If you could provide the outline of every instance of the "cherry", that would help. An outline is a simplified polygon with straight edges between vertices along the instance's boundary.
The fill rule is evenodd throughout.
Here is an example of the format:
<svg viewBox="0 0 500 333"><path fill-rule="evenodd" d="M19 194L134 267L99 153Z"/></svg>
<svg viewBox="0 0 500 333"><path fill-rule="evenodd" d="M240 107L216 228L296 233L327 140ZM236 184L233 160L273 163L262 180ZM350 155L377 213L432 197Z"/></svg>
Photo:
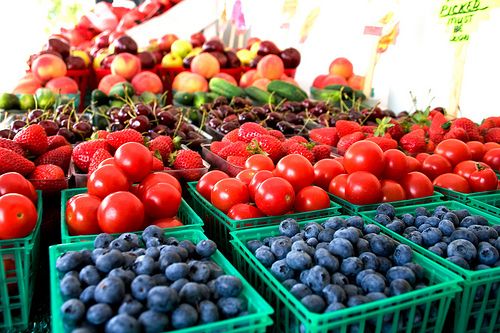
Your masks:
<svg viewBox="0 0 500 333"><path fill-rule="evenodd" d="M112 123L110 127L110 131L113 132L121 130L125 128L125 125L121 123L115 122L113 123Z"/></svg>
<svg viewBox="0 0 500 333"><path fill-rule="evenodd" d="M40 121L44 113L44 111L39 109L34 109L28 113L27 119L29 123L36 123Z"/></svg>
<svg viewBox="0 0 500 333"><path fill-rule="evenodd" d="M139 132L146 132L149 128L149 120L147 116L143 115L138 116L130 119L129 123L129 127L138 131Z"/></svg>
<svg viewBox="0 0 500 333"><path fill-rule="evenodd" d="M170 112L166 111L162 111L157 115L159 124L165 125L169 127L171 127L175 126L176 122L177 122L174 116Z"/></svg>
<svg viewBox="0 0 500 333"><path fill-rule="evenodd" d="M71 143L76 143L76 137L73 132L72 132L66 128L63 127L58 130L57 135L61 135L61 136L65 137L66 140Z"/></svg>
<svg viewBox="0 0 500 333"><path fill-rule="evenodd" d="M84 121L80 121L72 125L72 131L83 139L90 137L92 133L92 127L90 123Z"/></svg>
<svg viewBox="0 0 500 333"><path fill-rule="evenodd" d="M43 120L39 122L39 125L43 127L47 135L47 136L51 136L56 135L59 129L59 128L58 124L54 121L50 120Z"/></svg>
<svg viewBox="0 0 500 333"><path fill-rule="evenodd" d="M17 133L18 132L23 128L26 126L26 122L21 120L15 120L11 125L11 130Z"/></svg>
<svg viewBox="0 0 500 333"><path fill-rule="evenodd" d="M140 103L135 106L135 112L137 116L143 115L147 117L149 117L152 113L152 111L150 106L145 104Z"/></svg>
<svg viewBox="0 0 500 333"><path fill-rule="evenodd" d="M1 138L12 139L15 135L15 134L12 130L8 129L2 129L4 130L0 130L0 136Z"/></svg>

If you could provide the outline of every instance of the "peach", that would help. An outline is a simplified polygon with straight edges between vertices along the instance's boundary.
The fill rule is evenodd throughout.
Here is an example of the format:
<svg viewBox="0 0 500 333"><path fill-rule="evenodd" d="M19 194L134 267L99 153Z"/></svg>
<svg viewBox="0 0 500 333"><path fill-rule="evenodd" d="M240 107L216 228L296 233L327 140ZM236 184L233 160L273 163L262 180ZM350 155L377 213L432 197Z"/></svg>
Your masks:
<svg viewBox="0 0 500 333"><path fill-rule="evenodd" d="M232 84L236 86L238 85L237 81L236 80L234 77L226 73L220 72L222 73L217 73L214 77L223 79Z"/></svg>
<svg viewBox="0 0 500 333"><path fill-rule="evenodd" d="M337 58L330 64L329 69L329 73L333 75L337 75L341 76L347 80L349 78L353 75L353 66L351 62L346 58L340 57L341 58Z"/></svg>
<svg viewBox="0 0 500 333"><path fill-rule="evenodd" d="M44 54L37 57L33 62L32 67L32 71L34 75L37 80L43 83L48 81L53 78L65 76L67 71L66 65L62 59L54 55L50 54Z"/></svg>
<svg viewBox="0 0 500 333"><path fill-rule="evenodd" d="M104 76L99 83L98 88L98 89L102 91L106 94L110 94L109 93L111 89L116 83L125 82L127 82L125 78L119 75L113 74L109 74L105 76Z"/></svg>
<svg viewBox="0 0 500 333"><path fill-rule="evenodd" d="M33 78L31 79L24 79L20 80L20 81L14 89L13 92L15 94L35 94L35 93L37 89L42 87L42 86L39 81Z"/></svg>
<svg viewBox="0 0 500 333"><path fill-rule="evenodd" d="M220 72L220 67L219 62L216 57L208 53L200 53L194 57L191 63L190 67L192 72L199 74L207 79L208 79Z"/></svg>
<svg viewBox="0 0 500 333"><path fill-rule="evenodd" d="M253 82L252 85L265 91L267 91L267 85L272 81L266 78L260 78L262 79L258 79Z"/></svg>
<svg viewBox="0 0 500 333"><path fill-rule="evenodd" d="M321 74L323 75L318 75L314 80L312 84L312 86L316 88L320 88L323 87L322 82L328 75Z"/></svg>
<svg viewBox="0 0 500 333"><path fill-rule="evenodd" d="M244 72L240 79L240 86L244 88L248 87L249 86L258 78L257 71L254 69Z"/></svg>
<svg viewBox="0 0 500 333"><path fill-rule="evenodd" d="M151 92L155 94L163 93L163 85L161 79L154 73L147 71L145 71L138 74L132 79L131 83L137 95L139 95L146 91Z"/></svg>
<svg viewBox="0 0 500 333"><path fill-rule="evenodd" d="M204 92L208 91L208 83L206 79L202 76L196 73L186 72L182 72L175 77L172 86L173 90L177 91L186 92L198 92L202 91Z"/></svg>
<svg viewBox="0 0 500 333"><path fill-rule="evenodd" d="M261 76L270 80L280 79L280 78L284 73L284 64L282 60L277 55L272 54L264 56L257 65L257 71Z"/></svg>
<svg viewBox="0 0 500 333"><path fill-rule="evenodd" d="M141 66L140 59L136 56L129 53L120 53L115 56L111 64L110 68L112 74L119 75L123 77L128 80L132 79L135 75L141 71Z"/></svg>
<svg viewBox="0 0 500 333"><path fill-rule="evenodd" d="M348 85L352 88L356 90L362 90L364 86L364 76L354 75L348 79Z"/></svg>
<svg viewBox="0 0 500 333"><path fill-rule="evenodd" d="M323 88L330 85L346 85L347 87L347 82L344 77L336 75L327 75L321 82L321 86L318 88Z"/></svg>
<svg viewBox="0 0 500 333"><path fill-rule="evenodd" d="M79 89L77 82L71 78L67 77L58 77L60 78L56 78L52 79L46 83L45 87L50 89L50 90L56 94L74 94L78 93Z"/></svg>

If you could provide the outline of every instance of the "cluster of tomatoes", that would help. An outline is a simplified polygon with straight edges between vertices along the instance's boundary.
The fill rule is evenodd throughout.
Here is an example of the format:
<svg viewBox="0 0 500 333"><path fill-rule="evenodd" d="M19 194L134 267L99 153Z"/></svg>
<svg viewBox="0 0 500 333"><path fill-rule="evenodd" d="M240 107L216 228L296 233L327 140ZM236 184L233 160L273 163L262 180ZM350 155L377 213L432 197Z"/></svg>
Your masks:
<svg viewBox="0 0 500 333"><path fill-rule="evenodd" d="M297 212L304 212L330 208L330 200L327 192L319 186L315 186L315 169L308 159L298 154L293 154L283 157L275 166L271 159L264 155L257 154L251 156L246 160L245 169L234 178L229 177L225 172L214 170L204 175L197 184L197 191L215 207L225 213L232 219L241 220L266 216L277 216Z"/></svg>
<svg viewBox="0 0 500 333"><path fill-rule="evenodd" d="M166 173L160 172L151 173L150 167L152 156L148 149L142 144L131 142L118 147L114 157L103 161L99 166L90 176L87 183L88 193L80 194L69 199L66 205L66 221L71 235L97 234L101 232L112 233L121 233L141 230L151 223L164 228L183 225L176 217L181 201L181 187L179 181L174 177Z"/></svg>

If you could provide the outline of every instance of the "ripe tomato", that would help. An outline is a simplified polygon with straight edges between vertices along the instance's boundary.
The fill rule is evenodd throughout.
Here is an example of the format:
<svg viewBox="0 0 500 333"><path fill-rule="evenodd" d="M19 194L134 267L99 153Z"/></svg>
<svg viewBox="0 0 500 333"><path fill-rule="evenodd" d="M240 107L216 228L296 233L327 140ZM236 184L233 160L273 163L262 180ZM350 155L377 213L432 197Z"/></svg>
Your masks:
<svg viewBox="0 0 500 333"><path fill-rule="evenodd" d="M358 171L348 175L345 193L346 200L354 204L358 205L371 204L380 202L382 198L381 186L380 182L376 176L369 172L363 171Z"/></svg>
<svg viewBox="0 0 500 333"><path fill-rule="evenodd" d="M23 195L15 193L9 193L0 197L0 240L12 239L25 237L32 232L36 224L38 216L36 208L33 202L27 197Z"/></svg>
<svg viewBox="0 0 500 333"><path fill-rule="evenodd" d="M406 156L403 152L396 149L390 149L384 152L385 166L383 173L383 177L388 179L392 179L396 180L402 178L408 171L408 162Z"/></svg>
<svg viewBox="0 0 500 333"><path fill-rule="evenodd" d="M312 211L329 208L330 206L330 200L328 195L326 191L320 187L314 186L308 186L303 188L297 193L294 206L296 212L303 212Z"/></svg>
<svg viewBox="0 0 500 333"><path fill-rule="evenodd" d="M488 142L484 143L485 152L490 150L493 149L500 148L500 144L495 142Z"/></svg>
<svg viewBox="0 0 500 333"><path fill-rule="evenodd" d="M478 141L470 141L466 143L471 153L471 159L477 161L481 161L486 151L484 144Z"/></svg>
<svg viewBox="0 0 500 333"><path fill-rule="evenodd" d="M89 195L94 195L102 199L114 192L121 191L127 191L130 185L127 178L123 172L116 166L110 165L106 165L99 168L92 173L89 178L87 183L88 191Z"/></svg>
<svg viewBox="0 0 500 333"><path fill-rule="evenodd" d="M390 202L404 200L406 199L406 196L404 190L401 185L397 182L393 180L382 180L381 183L382 198L382 202Z"/></svg>
<svg viewBox="0 0 500 333"><path fill-rule="evenodd" d="M427 157L431 155L428 153L420 153L416 155L415 158L422 164Z"/></svg>
<svg viewBox="0 0 500 333"><path fill-rule="evenodd" d="M159 183L167 183L171 185L182 195L182 189L180 184L178 180L173 176L167 173L163 172L154 172L145 177L138 186L137 191L138 198L142 199L142 197L147 189L152 186Z"/></svg>
<svg viewBox="0 0 500 333"><path fill-rule="evenodd" d="M144 207L141 201L131 193L126 191L121 191L109 194L101 203L98 209L97 215L98 223L102 231L106 233L117 233L130 232L139 230L143 227L144 217Z"/></svg>
<svg viewBox="0 0 500 333"><path fill-rule="evenodd" d="M328 190L329 185L332 179L336 176L345 172L343 165L339 162L333 159L324 159L315 163L314 168L314 184L324 189L324 190Z"/></svg>
<svg viewBox="0 0 500 333"><path fill-rule="evenodd" d="M110 157L112 158L108 158L102 161L98 166L98 168L102 167L104 165L113 165L117 166L116 165L114 157Z"/></svg>
<svg viewBox="0 0 500 333"><path fill-rule="evenodd" d="M165 229L185 225L176 217L172 217L170 218L164 218L153 221L152 225L153 224L163 229Z"/></svg>
<svg viewBox="0 0 500 333"><path fill-rule="evenodd" d="M72 235L80 235L97 234L101 232L97 219L97 213L101 200L99 197L85 193L83 194L79 194L71 198L66 205L66 222L68 226L69 232Z"/></svg>
<svg viewBox="0 0 500 333"><path fill-rule="evenodd" d="M248 204L240 203L242 204L237 204L232 207L231 208L228 212L228 217L234 220L242 220L256 218L263 217L264 215L258 208L252 205Z"/></svg>
<svg viewBox="0 0 500 333"><path fill-rule="evenodd" d="M312 184L314 180L314 169L311 163L304 156L296 154L292 154L284 157L279 161L274 172L275 176L283 178L289 182L293 187L295 191L297 191L304 187Z"/></svg>
<svg viewBox="0 0 500 333"><path fill-rule="evenodd" d="M245 168L247 169L251 169L256 171L265 170L273 171L275 167L273 160L267 156L262 154L256 154L247 158L247 159L245 163Z"/></svg>
<svg viewBox="0 0 500 333"><path fill-rule="evenodd" d="M482 162L478 162L471 160L466 160L468 161L463 161L456 165L453 170L453 173L457 174L463 177L468 180L469 180L470 176L473 172L477 171L481 168L490 168L488 165Z"/></svg>
<svg viewBox="0 0 500 333"><path fill-rule="evenodd" d="M227 178L221 180L216 183L211 192L211 203L218 209L225 213L227 213L232 206L239 203L247 203L249 200L248 187L244 183L237 179L233 178Z"/></svg>
<svg viewBox="0 0 500 333"><path fill-rule="evenodd" d="M248 186L249 194L250 198L253 200L255 199L255 195L261 183L265 180L270 178L274 176L272 172L267 170L261 170L263 171L258 171L254 176Z"/></svg>
<svg viewBox="0 0 500 333"><path fill-rule="evenodd" d="M146 214L153 219L172 218L170 217L176 216L181 203L181 195L175 187L168 183L159 183L149 187L144 191L142 201Z"/></svg>
<svg viewBox="0 0 500 333"><path fill-rule="evenodd" d="M271 178L264 180L259 187L255 195L255 202L258 209L266 215L273 216L282 215L288 213L293 208L295 199L295 194L293 186L286 180L280 177L271 177Z"/></svg>
<svg viewBox="0 0 500 333"><path fill-rule="evenodd" d="M462 161L471 159L471 153L469 147L463 141L455 139L446 139L441 142L437 145L435 150L435 154L441 155L449 160L452 165L453 166L457 164Z"/></svg>
<svg viewBox="0 0 500 333"><path fill-rule="evenodd" d="M466 193L470 193L470 186L465 178L459 175L452 173L446 173L439 176L434 180L433 184L444 188L459 192Z"/></svg>
<svg viewBox="0 0 500 333"><path fill-rule="evenodd" d="M30 182L20 174L16 172L8 172L0 175L0 196L10 193L16 193L21 194L27 197L35 203L37 202L37 193L34 187L31 182Z"/></svg>
<svg viewBox="0 0 500 333"><path fill-rule="evenodd" d="M236 175L236 179L240 180L241 181L247 185L249 185L252 179L257 172L258 171L250 169L247 169L243 170Z"/></svg>
<svg viewBox="0 0 500 333"><path fill-rule="evenodd" d="M483 162L487 164L493 169L499 171L500 171L500 148L493 148L495 149L488 150L483 157Z"/></svg>
<svg viewBox="0 0 500 333"><path fill-rule="evenodd" d="M406 156L407 163L408 167L408 171L411 172L416 171L420 171L422 166L421 162L415 158L410 156Z"/></svg>
<svg viewBox="0 0 500 333"><path fill-rule="evenodd" d="M433 195L434 191L433 184L427 176L420 172L410 172L401 179L400 183L405 191L406 197L408 199L424 197Z"/></svg>
<svg viewBox="0 0 500 333"><path fill-rule="evenodd" d="M152 154L147 147L139 143L133 142L128 142L119 147L116 151L114 156L116 165L120 168L131 182L139 182L151 172L153 159L152 158Z"/></svg>
<svg viewBox="0 0 500 333"><path fill-rule="evenodd" d="M334 195L343 199L347 198L345 194L346 190L348 174L339 174L331 180L328 191Z"/></svg>
<svg viewBox="0 0 500 333"><path fill-rule="evenodd" d="M496 190L498 183L498 179L495 173L491 168L487 168L479 167L479 170L473 172L468 180L472 192L476 192L489 191Z"/></svg>
<svg viewBox="0 0 500 333"><path fill-rule="evenodd" d="M347 150L344 156L344 167L347 173L351 174L357 171L365 171L371 173L377 177L381 176L384 170L384 154L381 148L376 143L369 141L364 140L353 143Z"/></svg>
<svg viewBox="0 0 500 333"><path fill-rule="evenodd" d="M226 173L218 170L213 170L203 175L200 179L197 184L196 189L206 200L211 201L211 192L214 186L219 180L224 179L229 177Z"/></svg>
<svg viewBox="0 0 500 333"><path fill-rule="evenodd" d="M452 167L450 162L444 156L434 154L427 157L422 164L422 172L432 180L441 174L448 173L452 171Z"/></svg>

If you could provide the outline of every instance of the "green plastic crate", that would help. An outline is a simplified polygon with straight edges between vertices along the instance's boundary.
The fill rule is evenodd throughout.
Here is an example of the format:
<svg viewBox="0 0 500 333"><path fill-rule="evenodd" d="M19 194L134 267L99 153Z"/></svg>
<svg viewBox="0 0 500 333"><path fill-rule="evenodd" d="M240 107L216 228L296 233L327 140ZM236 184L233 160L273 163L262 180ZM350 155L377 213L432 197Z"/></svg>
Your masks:
<svg viewBox="0 0 500 333"><path fill-rule="evenodd" d="M462 286L463 292L457 295L455 302L454 332L486 332L491 333L500 331L500 292L496 291L496 297L493 293L492 288L496 284L500 284L500 267L478 271L467 270L460 267L437 255L421 246L414 243L404 237L392 231L372 219L376 216L376 211L362 212L362 216L380 227L383 231L399 241L408 245L428 258L440 264L450 270L460 275L463 279ZM416 207L423 207L432 210L441 204L453 210L460 209L468 209L471 214L476 215L481 215L487 218L490 225L500 224L500 218L488 214L484 212L461 203L454 201L445 201L443 202L396 208L396 214L399 216L405 213L409 213L414 214ZM480 297L483 292L491 297ZM475 300L476 293L480 299ZM489 320L484 317L490 317Z"/></svg>
<svg viewBox="0 0 500 333"><path fill-rule="evenodd" d="M86 188L77 188L75 189L69 189L61 191L61 239L63 244L86 241L93 241L97 235L82 235L74 236L70 235L66 220L66 202L72 197L79 194L88 192ZM194 228L202 231L203 222L199 216L195 212L186 202L183 198L178 212L178 216L185 225L184 226L174 227L173 229L177 230L190 229ZM138 231L134 233L139 233L142 231Z"/></svg>
<svg viewBox="0 0 500 333"><path fill-rule="evenodd" d="M500 217L500 192L494 194L474 196L470 198L470 202L468 204L473 207L480 209L490 214L495 216Z"/></svg>
<svg viewBox="0 0 500 333"><path fill-rule="evenodd" d="M35 228L31 234L23 238L8 240L0 240L0 332L7 331L10 329L19 330L27 329L31 305L31 300L33 295L36 275L38 268L38 261L40 238L40 231L43 213L42 192L37 190L38 198L37 208L38 218Z"/></svg>
<svg viewBox="0 0 500 333"><path fill-rule="evenodd" d="M251 286L221 253L218 251L210 258L215 262L223 269L225 273L235 276L241 279L243 286L242 297L247 300L249 314L244 316L220 321L215 323L201 325L185 329L173 331L177 333L196 333L227 332L266 332L266 327L273 325L270 317L274 311L266 302ZM59 284L61 276L56 269L56 259L63 253L70 251L78 251L84 249L93 249L92 241L77 243L58 245L49 247L50 267L51 309L52 319L51 325L53 333L64 333L60 310L63 300L59 290ZM180 240L190 240L196 243L207 238L201 231L193 229L183 229L185 230L165 231L169 237L175 237Z"/></svg>
<svg viewBox="0 0 500 333"><path fill-rule="evenodd" d="M461 290L458 286L461 278L418 253L414 253L414 262L419 263L425 270L425 275L432 285L426 288L414 291L398 296L324 314L313 313L305 308L300 301L296 298L273 276L269 270L260 263L246 246L248 240L257 239L261 240L266 237L279 235L278 226L270 226L232 232L233 239L231 242L235 250L236 266L257 290L262 294L275 310L275 332L340 332L344 333L349 332L441 332L452 300ZM421 324L413 324L417 308L422 312L422 318ZM325 218L298 223L302 226L307 223L312 222L323 223ZM369 331L368 324L375 329Z"/></svg>
<svg viewBox="0 0 500 333"><path fill-rule="evenodd" d="M335 202L341 205L344 213L358 215L359 212L366 211L375 210L381 203L362 205L357 205L339 197L329 193L330 198ZM441 201L443 195L438 192L434 192L432 196L425 197L398 201L391 202L389 203L395 207L399 207L418 204L428 203L432 202Z"/></svg>
<svg viewBox="0 0 500 333"><path fill-rule="evenodd" d="M463 193L448 189L438 186L434 186L437 191L442 193L445 196L445 200L452 200L457 201L463 203L469 203L471 198L476 197L474 196L487 195L496 194L500 193L500 191L499 190L468 193Z"/></svg>
<svg viewBox="0 0 500 333"><path fill-rule="evenodd" d="M308 212L297 213L279 216L268 216L259 218L243 220L235 220L230 218L220 210L216 208L200 194L196 189L197 182L190 182L188 185L188 190L191 194L194 210L198 213L205 223L205 231L209 237L221 246L223 253L231 259L232 255L230 244L231 237L228 233L240 229L264 226L274 224L278 224L285 218L292 218L298 221L306 220L315 218L339 215L340 206L332 201L330 203L330 207L326 209Z"/></svg>

